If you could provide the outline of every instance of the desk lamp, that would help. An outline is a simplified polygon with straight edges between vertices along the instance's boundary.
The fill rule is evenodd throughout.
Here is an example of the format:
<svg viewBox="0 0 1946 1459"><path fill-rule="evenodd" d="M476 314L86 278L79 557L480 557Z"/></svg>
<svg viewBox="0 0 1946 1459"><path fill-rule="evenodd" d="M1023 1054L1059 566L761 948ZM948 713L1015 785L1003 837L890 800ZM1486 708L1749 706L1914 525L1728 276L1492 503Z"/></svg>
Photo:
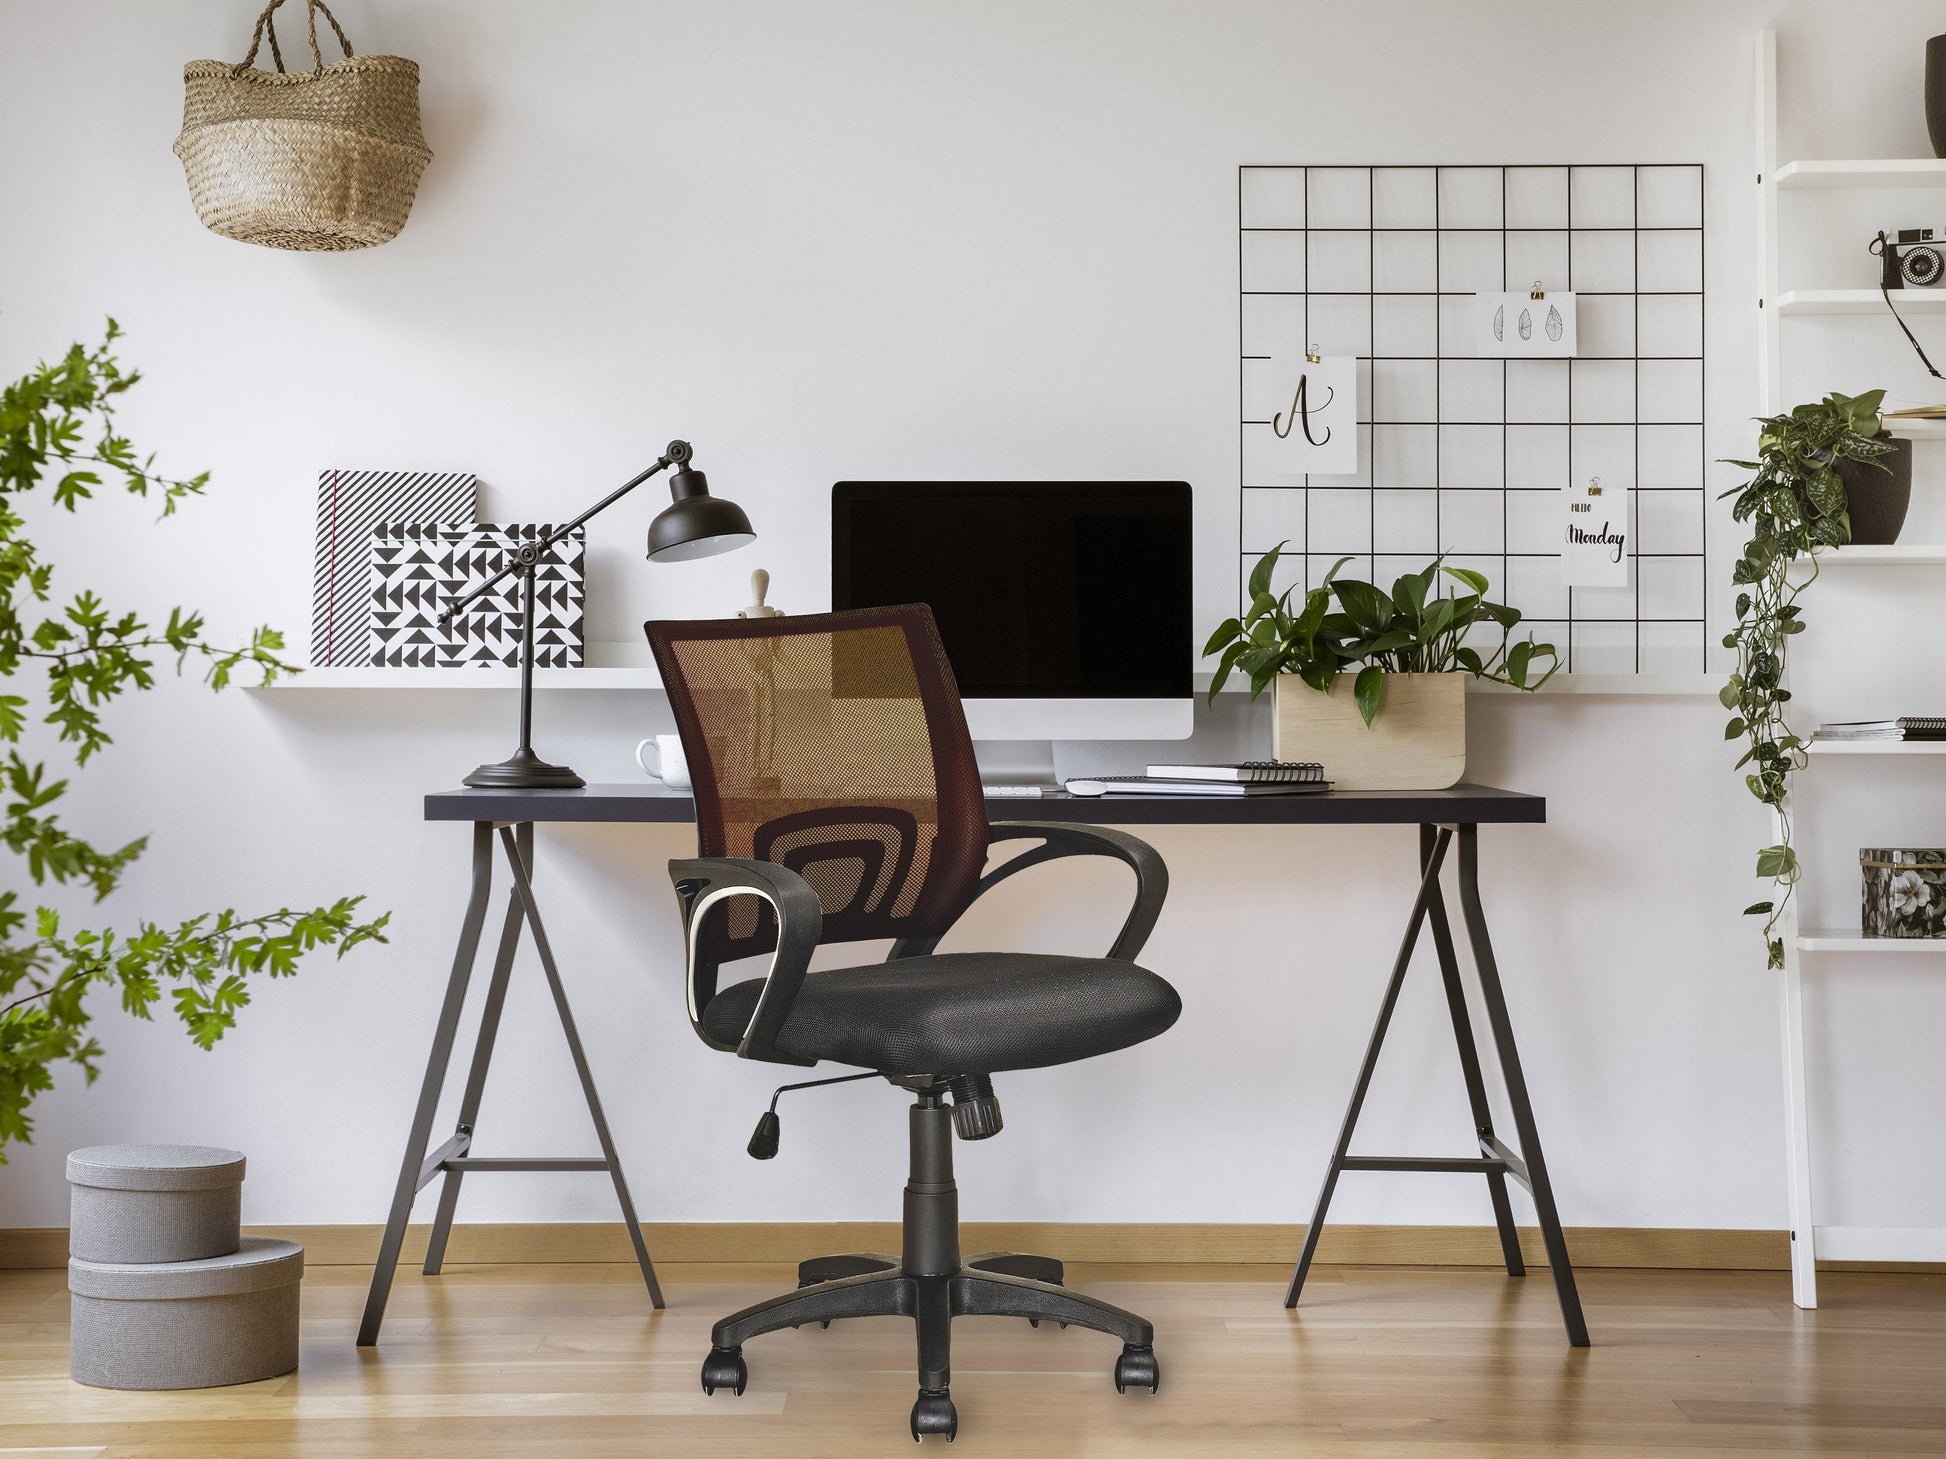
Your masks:
<svg viewBox="0 0 1946 1459"><path fill-rule="evenodd" d="M512 545L506 563L489 580L439 614L441 628L512 573L521 576L520 733L518 750L505 761L481 765L462 781L468 787L513 789L582 787L586 782L568 767L541 761L531 746L534 645L534 586L536 570L549 548L656 474L671 467L677 468L669 483L673 502L653 519L647 533L647 557L652 563L689 560L731 551L756 539L746 514L732 502L710 496L705 473L690 466L694 451L688 441L674 440L654 464L569 522L534 540Z"/></svg>

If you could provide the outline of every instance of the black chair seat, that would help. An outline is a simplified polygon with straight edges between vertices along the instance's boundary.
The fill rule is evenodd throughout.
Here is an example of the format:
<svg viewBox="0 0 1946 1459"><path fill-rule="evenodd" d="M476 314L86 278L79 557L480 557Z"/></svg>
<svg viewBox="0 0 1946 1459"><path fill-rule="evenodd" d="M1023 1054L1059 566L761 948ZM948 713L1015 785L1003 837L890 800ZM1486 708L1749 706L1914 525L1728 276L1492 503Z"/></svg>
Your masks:
<svg viewBox="0 0 1946 1459"><path fill-rule="evenodd" d="M827 1060L901 1075L983 1074L1068 1063L1118 1050L1154 1037L1171 1027L1182 1009L1178 994L1165 979L1128 961L1016 953L952 953L807 974L776 1043L778 1051L800 1059ZM757 1004L764 982L758 978L723 989L707 1004L701 1022L710 1039L737 1044Z"/></svg>

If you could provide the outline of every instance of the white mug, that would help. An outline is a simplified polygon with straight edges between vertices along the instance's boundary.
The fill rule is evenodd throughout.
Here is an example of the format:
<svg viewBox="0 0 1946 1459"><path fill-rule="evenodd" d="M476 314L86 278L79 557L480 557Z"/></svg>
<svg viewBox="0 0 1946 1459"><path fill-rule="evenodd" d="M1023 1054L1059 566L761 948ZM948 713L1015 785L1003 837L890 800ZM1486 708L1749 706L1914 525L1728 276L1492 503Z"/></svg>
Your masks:
<svg viewBox="0 0 1946 1459"><path fill-rule="evenodd" d="M662 734L639 741L635 753L638 763L646 774L675 790L690 790L692 784L680 737L676 734Z"/></svg>

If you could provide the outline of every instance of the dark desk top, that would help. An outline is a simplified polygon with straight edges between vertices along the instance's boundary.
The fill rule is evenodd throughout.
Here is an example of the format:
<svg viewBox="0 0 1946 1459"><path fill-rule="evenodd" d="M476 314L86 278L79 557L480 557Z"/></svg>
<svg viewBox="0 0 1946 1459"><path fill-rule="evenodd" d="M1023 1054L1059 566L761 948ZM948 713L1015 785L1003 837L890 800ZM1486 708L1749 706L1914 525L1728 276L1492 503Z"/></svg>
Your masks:
<svg viewBox="0 0 1946 1459"><path fill-rule="evenodd" d="M1172 824L1283 824L1287 825L1544 823L1547 815L1545 797L1463 782L1443 791L1350 791L1255 797L1208 795L1132 795L1087 797L1058 792L1037 797L989 796L986 803L990 820L1075 822L1117 825ZM594 784L571 790L456 789L426 795L426 820L477 822L690 823L695 819L692 797L653 783Z"/></svg>

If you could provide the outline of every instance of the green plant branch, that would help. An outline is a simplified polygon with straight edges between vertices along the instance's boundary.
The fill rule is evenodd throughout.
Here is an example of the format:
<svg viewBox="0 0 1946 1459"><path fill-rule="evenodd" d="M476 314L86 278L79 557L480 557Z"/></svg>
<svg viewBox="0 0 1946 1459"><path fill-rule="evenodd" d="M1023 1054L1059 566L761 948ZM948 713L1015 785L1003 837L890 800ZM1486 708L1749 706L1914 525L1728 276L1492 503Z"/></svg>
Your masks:
<svg viewBox="0 0 1946 1459"><path fill-rule="evenodd" d="M155 687L155 655L172 652L178 674L193 657L207 665L204 680L221 691L240 669L255 667L264 683L298 669L278 656L284 639L270 626L257 627L244 644L226 647L206 635L201 615L177 607L159 629L132 612L115 613L87 590L29 628L22 605L52 601L53 566L41 560L10 497L44 487L56 504L72 512L112 475L134 495L161 496L164 518L186 497L203 493L208 474L180 479L161 476L112 428L114 401L141 377L121 369L110 348L121 332L111 319L102 345L74 348L0 389L0 678L0 744L18 745L36 708L18 671L35 669L46 722L73 746L77 769L112 742L102 713L115 699ZM171 926L144 921L125 937L110 927L63 934L57 913L37 907L31 934L16 891L0 891L0 1164L8 1143L32 1138L31 1102L53 1088L53 1065L71 1063L93 1081L102 1049L89 1033L89 992L112 985L125 1012L147 1019L166 990L173 1012L199 1046L209 1049L233 1026L256 976L289 977L306 956L331 945L340 957L362 942L383 941L390 914L360 921L361 897L342 897L326 906L243 917L233 909L193 915ZM105 851L62 828L53 809L70 784L10 748L0 766L0 842L34 884L85 883L99 901L111 894L148 845L145 836Z"/></svg>

